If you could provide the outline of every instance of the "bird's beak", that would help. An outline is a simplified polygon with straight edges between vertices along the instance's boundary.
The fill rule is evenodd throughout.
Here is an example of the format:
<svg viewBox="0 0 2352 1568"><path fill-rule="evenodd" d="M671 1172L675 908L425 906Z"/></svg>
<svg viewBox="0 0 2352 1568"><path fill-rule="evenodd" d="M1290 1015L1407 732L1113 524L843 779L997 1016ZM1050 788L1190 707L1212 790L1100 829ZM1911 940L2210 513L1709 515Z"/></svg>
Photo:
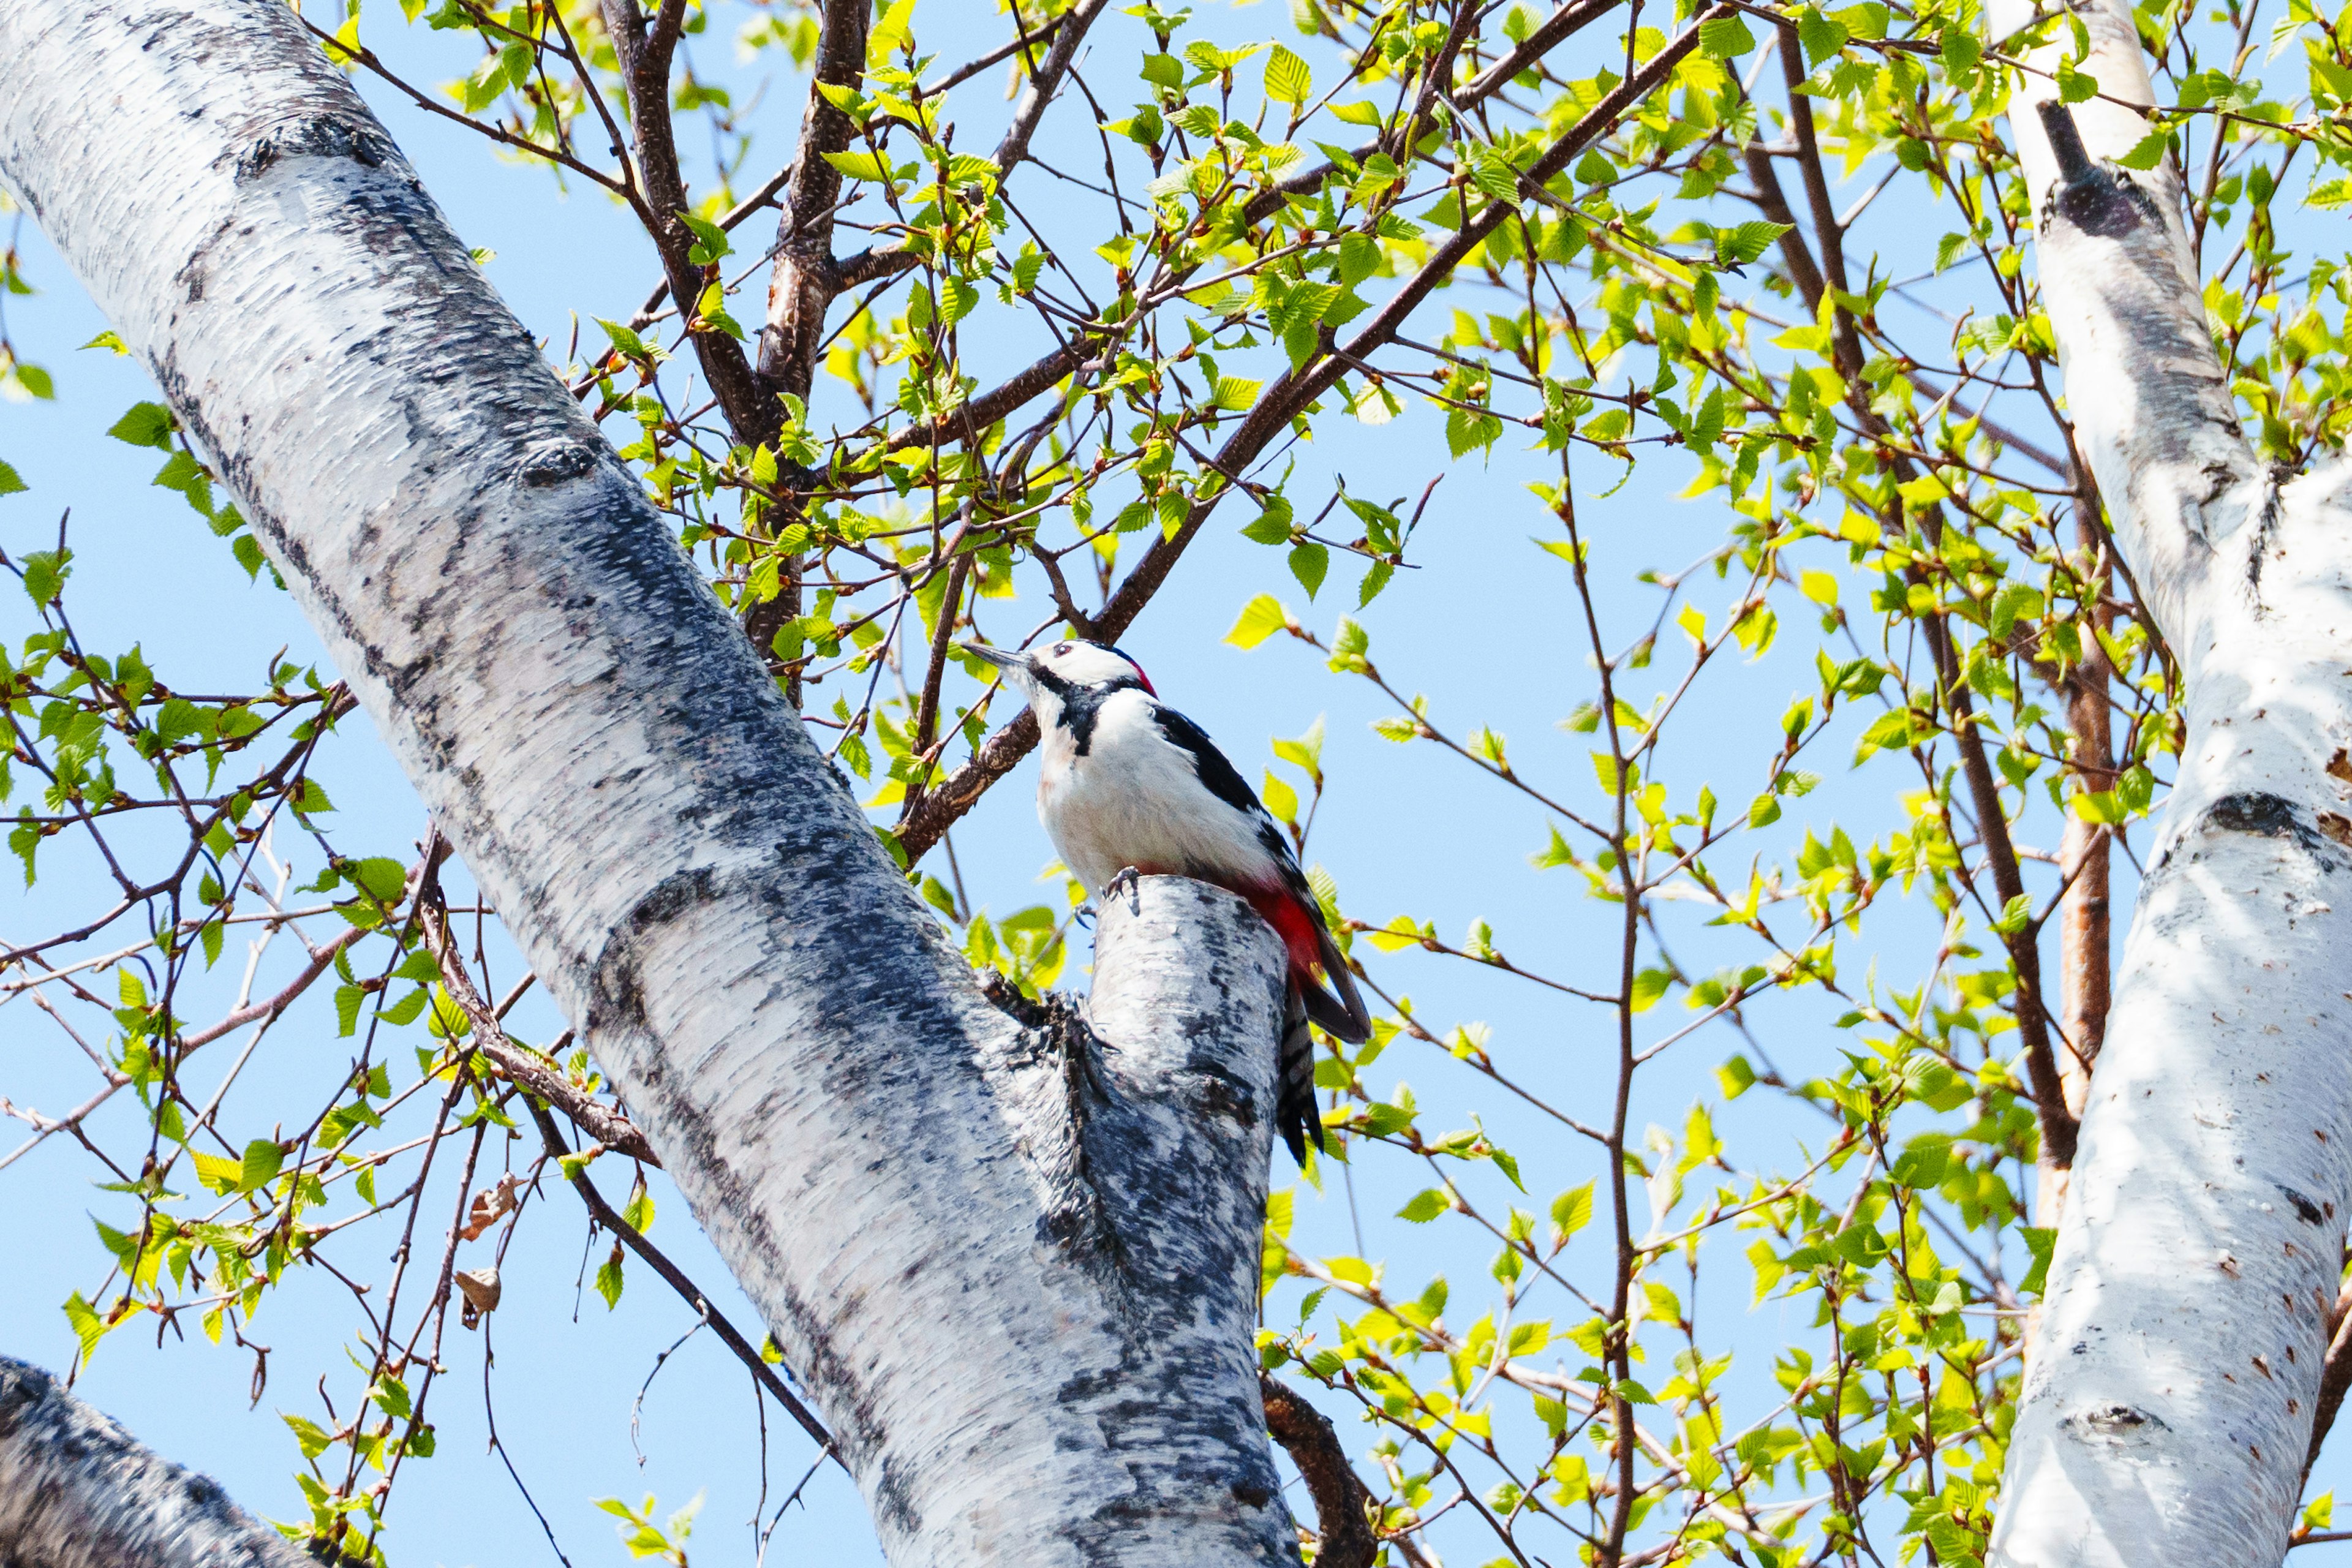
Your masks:
<svg viewBox="0 0 2352 1568"><path fill-rule="evenodd" d="M1033 685L1027 656L1017 651L1011 651L973 642L961 645L965 652L1004 671L1010 684L1025 694Z"/></svg>

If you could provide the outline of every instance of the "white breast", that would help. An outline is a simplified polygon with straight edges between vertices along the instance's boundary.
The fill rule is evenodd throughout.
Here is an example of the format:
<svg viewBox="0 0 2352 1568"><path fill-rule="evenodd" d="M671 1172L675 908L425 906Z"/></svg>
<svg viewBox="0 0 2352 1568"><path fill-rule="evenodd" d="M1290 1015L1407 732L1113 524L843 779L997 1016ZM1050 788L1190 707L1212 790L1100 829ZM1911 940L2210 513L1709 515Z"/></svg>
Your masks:
<svg viewBox="0 0 2352 1568"><path fill-rule="evenodd" d="M1056 722L1045 723L1038 800L1039 816L1068 868L1094 893L1127 867L1198 876L1229 883L1264 880L1274 873L1272 858L1256 836L1256 820L1217 798L1200 782L1192 753L1167 740L1154 716L1156 702L1140 690L1114 693L1098 709L1086 755L1078 755L1071 730Z"/></svg>

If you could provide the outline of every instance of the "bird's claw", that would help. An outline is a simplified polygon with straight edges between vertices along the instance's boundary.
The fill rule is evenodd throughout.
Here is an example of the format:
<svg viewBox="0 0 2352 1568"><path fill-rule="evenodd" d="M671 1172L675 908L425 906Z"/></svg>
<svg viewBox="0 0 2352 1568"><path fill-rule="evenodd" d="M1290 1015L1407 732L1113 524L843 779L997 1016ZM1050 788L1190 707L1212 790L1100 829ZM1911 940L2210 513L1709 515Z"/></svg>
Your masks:
<svg viewBox="0 0 2352 1568"><path fill-rule="evenodd" d="M1105 899L1112 898L1124 891L1128 897L1131 915L1140 915L1139 874L1134 866L1127 866L1116 874L1103 889Z"/></svg>

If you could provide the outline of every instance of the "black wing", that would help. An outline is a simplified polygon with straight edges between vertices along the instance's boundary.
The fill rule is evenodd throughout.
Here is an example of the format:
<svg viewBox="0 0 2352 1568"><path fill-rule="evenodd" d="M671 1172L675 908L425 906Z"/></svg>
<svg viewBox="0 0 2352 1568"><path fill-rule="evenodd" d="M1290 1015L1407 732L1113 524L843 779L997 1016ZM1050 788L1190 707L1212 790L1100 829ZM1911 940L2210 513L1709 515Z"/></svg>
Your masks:
<svg viewBox="0 0 2352 1568"><path fill-rule="evenodd" d="M1165 738L1191 754L1202 784L1225 803L1257 818L1259 841L1267 848L1294 896L1311 914L1318 929L1321 962L1336 997L1307 983L1303 998L1309 1017L1339 1038L1359 1043L1370 1037L1370 1016L1324 920L1323 911L1297 861L1289 841L1233 765L1199 725L1165 705L1155 705L1155 718Z"/></svg>
<svg viewBox="0 0 2352 1568"><path fill-rule="evenodd" d="M1217 797L1236 809L1272 825L1258 797L1203 730L1181 713L1163 705L1155 705L1154 718L1167 741L1192 754L1200 781Z"/></svg>

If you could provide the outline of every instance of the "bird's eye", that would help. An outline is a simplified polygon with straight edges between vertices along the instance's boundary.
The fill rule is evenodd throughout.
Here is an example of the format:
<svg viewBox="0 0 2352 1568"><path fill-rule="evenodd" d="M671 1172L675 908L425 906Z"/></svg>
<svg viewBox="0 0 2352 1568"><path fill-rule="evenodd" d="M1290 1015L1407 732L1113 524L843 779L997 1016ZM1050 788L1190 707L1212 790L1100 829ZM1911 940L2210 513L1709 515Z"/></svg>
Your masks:
<svg viewBox="0 0 2352 1568"><path fill-rule="evenodd" d="M1056 645L1055 651L1056 655L1066 655L1072 651L1072 645L1066 642Z"/></svg>

